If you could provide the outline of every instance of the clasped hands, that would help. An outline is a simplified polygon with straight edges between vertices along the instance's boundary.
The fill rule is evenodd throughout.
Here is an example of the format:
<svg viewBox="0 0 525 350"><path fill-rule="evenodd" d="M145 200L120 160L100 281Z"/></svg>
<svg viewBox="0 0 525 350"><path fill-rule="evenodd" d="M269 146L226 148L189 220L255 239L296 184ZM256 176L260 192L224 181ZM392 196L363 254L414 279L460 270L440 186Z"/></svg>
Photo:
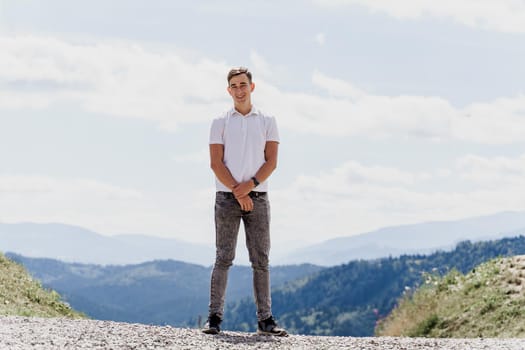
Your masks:
<svg viewBox="0 0 525 350"><path fill-rule="evenodd" d="M249 211L253 210L253 203L252 199L248 194L252 191L255 186L252 180L240 183L233 186L233 193L235 197L240 205L243 211Z"/></svg>

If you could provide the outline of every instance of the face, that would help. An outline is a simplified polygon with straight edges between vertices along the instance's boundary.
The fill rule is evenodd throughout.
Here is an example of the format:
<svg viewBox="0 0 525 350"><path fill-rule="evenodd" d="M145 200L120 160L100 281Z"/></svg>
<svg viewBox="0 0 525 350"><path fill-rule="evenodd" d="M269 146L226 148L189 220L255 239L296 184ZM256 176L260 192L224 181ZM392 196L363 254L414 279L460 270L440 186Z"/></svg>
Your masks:
<svg viewBox="0 0 525 350"><path fill-rule="evenodd" d="M241 74L231 78L229 83L228 90L229 93L232 97L234 101L235 105L240 105L251 104L251 92L253 92L255 86L253 82L251 84L246 74Z"/></svg>

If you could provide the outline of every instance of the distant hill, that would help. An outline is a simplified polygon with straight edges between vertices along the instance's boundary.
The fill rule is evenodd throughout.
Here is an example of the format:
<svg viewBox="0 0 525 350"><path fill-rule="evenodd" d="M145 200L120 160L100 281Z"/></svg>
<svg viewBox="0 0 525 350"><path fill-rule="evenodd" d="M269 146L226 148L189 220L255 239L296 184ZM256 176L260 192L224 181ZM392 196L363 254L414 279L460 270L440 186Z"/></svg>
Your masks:
<svg viewBox="0 0 525 350"><path fill-rule="evenodd" d="M473 243L468 241L459 243L454 250L438 252L428 255L405 255L395 258L386 258L368 261L352 261L346 264L322 270L318 273L272 291L273 310L280 323L293 333L315 335L372 336L377 321L391 312L402 293L419 285L423 275L429 273L444 274L452 269L456 269L464 273L483 262L496 257L525 254L525 237L520 237ZM231 306L226 310L224 327L245 331L253 331L254 327L251 318L255 311L252 299L246 298Z"/></svg>
<svg viewBox="0 0 525 350"><path fill-rule="evenodd" d="M439 221L382 228L377 230L358 235L333 239L300 249L281 259L279 263L296 263L304 261L307 256L308 262L316 265L331 266L342 264L353 260L366 259L376 259L390 256L394 257L406 254L429 254L439 250L452 250L457 243L465 240L476 241L514 237L525 232L525 212L512 212L508 211L495 214L452 221Z"/></svg>
<svg viewBox="0 0 525 350"><path fill-rule="evenodd" d="M51 290L44 290L39 282L33 279L22 266L10 260L0 253L0 315L34 316L43 317L58 317L83 318L83 315L75 311L68 305L62 301L60 295Z"/></svg>
<svg viewBox="0 0 525 350"><path fill-rule="evenodd" d="M380 336L409 336L422 337L471 338L495 337L506 338L525 338L525 300L524 296L525 280L525 255L506 258L497 258L476 267L466 275L453 271L441 278L429 274L426 279L426 283L413 293L408 293L387 318L381 322L377 328L376 334Z"/></svg>
<svg viewBox="0 0 525 350"><path fill-rule="evenodd" d="M272 249L271 261L273 265L286 265L308 263L325 266L336 266L353 260L392 257L408 254L429 254L439 250L451 250L458 242L466 240L477 241L517 236L525 230L525 212L503 212L498 214L453 221L440 221L390 227L358 235L333 239L300 249L292 243L275 245ZM170 238L161 238L148 235L127 235L107 236L80 227L60 224L38 224L32 223L0 224L0 249L20 254L24 256L58 259L62 261L92 264L118 265L135 264L155 260L175 260L207 266L213 265L215 249L212 244L197 244ZM249 265L246 248L239 243L236 255L236 264Z"/></svg>
<svg viewBox="0 0 525 350"><path fill-rule="evenodd" d="M135 265L107 266L63 262L51 259L29 258L14 254L7 253L10 258L24 265L33 276L41 281L44 286L55 289L75 308L96 319L178 326L197 326L199 317L206 318L208 310L211 267L207 267L170 260L158 260ZM250 267L234 266L231 269L226 298L227 302L234 302L244 297L252 295L252 272ZM271 269L273 286L279 286L285 283L321 271L321 266L305 265L274 267Z"/></svg>
<svg viewBox="0 0 525 350"><path fill-rule="evenodd" d="M0 249L5 252L9 251L30 257L50 258L68 262L99 264L133 264L160 259L171 259L204 265L212 265L214 257L214 247L210 245L190 243L175 239L138 235L127 235L107 236L76 226L54 223L46 224L24 223L16 224L0 224Z"/></svg>

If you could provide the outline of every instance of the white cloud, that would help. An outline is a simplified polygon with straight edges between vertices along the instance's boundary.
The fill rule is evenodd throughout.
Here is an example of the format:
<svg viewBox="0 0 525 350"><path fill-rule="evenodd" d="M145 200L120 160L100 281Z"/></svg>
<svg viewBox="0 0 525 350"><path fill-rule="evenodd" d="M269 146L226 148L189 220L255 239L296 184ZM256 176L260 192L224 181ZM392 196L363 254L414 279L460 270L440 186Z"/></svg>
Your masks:
<svg viewBox="0 0 525 350"><path fill-rule="evenodd" d="M227 67L221 63L216 63L205 59L193 61L171 52L152 52L132 43L116 42L108 42L92 44L77 44L53 38L26 36L0 37L0 89L1 93L0 108L42 108L48 105L62 101L77 101L80 108L110 115L147 119L160 123L164 128L173 129L178 123L203 121L225 109L229 102L225 89L224 77Z"/></svg>
<svg viewBox="0 0 525 350"><path fill-rule="evenodd" d="M314 175L300 175L290 187L274 190L272 194L274 228L288 239L300 239L304 237L319 241L334 237L356 234L387 226L435 220L448 220L488 214L506 210L525 210L525 154L516 158L501 157L489 158L478 156L470 156L459 159L450 169L436 169L429 173L414 173L399 169L380 166L366 166L354 161L347 162L329 171ZM459 190L452 190L449 184L452 180L462 185Z"/></svg>
<svg viewBox="0 0 525 350"><path fill-rule="evenodd" d="M342 80L329 77L325 75L318 71L314 71L312 78L312 82L317 86L325 90L335 97L341 98L349 98L353 100L362 98L366 96L366 92L359 89L358 87L354 86L348 82Z"/></svg>
<svg viewBox="0 0 525 350"><path fill-rule="evenodd" d="M115 227L123 224L125 219L129 222L136 222L141 216L141 207L144 200L144 194L139 191L88 179L61 179L44 176L6 175L0 177L0 209L2 222L11 222L29 221L38 222L56 222L78 224L90 228Z"/></svg>
<svg viewBox="0 0 525 350"><path fill-rule="evenodd" d="M323 97L315 95L300 93L287 93L271 86L267 85L259 88L259 94L257 99L263 103L265 109L279 112L279 123L285 127L293 130L324 135L349 135L362 134L371 137L394 136L399 137L413 136L428 138L450 138L449 120L456 112L448 102L440 98L434 97L403 96L395 97L366 95L355 101L354 91L351 98Z"/></svg>
<svg viewBox="0 0 525 350"><path fill-rule="evenodd" d="M525 1L521 0L464 0L460 1L450 0L435 1L429 0L400 0L396 1L382 0L313 0L320 6L336 7L350 5L358 5L363 6L374 12L380 12L385 13L397 19L421 19L428 16L439 18L450 18L457 22L470 27L511 33L525 33Z"/></svg>
<svg viewBox="0 0 525 350"><path fill-rule="evenodd" d="M213 188L193 194L185 192L183 187L175 193L162 192L158 193L141 191L133 188L126 188L90 179L60 178L45 176L11 175L0 175L0 222L33 222L42 223L57 222L81 226L103 234L135 233L178 238L196 242L213 242L213 214Z"/></svg>
<svg viewBox="0 0 525 350"><path fill-rule="evenodd" d="M177 162L184 163L204 163L208 161L209 159L209 150L205 148L197 152L185 154L181 154L173 156L173 160Z"/></svg>
<svg viewBox="0 0 525 350"><path fill-rule="evenodd" d="M457 112L457 117L452 120L454 127L452 137L467 140L483 143L511 143L525 140L525 95L521 94L513 98L500 98L490 102L482 103L474 103Z"/></svg>
<svg viewBox="0 0 525 350"><path fill-rule="evenodd" d="M274 80L276 77L275 67L265 60L263 56L254 51L253 50L250 54L251 65L250 69L252 72L256 72L258 78L261 78L265 80Z"/></svg>
<svg viewBox="0 0 525 350"><path fill-rule="evenodd" d="M385 185L389 184L404 185L411 185L428 177L430 175L423 173L412 173L389 167L379 166L366 166L354 161L348 161L338 167L333 169L328 173L324 173L319 177L307 177L303 176L298 178L297 183L306 188L311 188L315 191L321 189L323 193L340 194L342 190L351 192L355 184L378 184ZM348 189L348 184L352 185Z"/></svg>
<svg viewBox="0 0 525 350"><path fill-rule="evenodd" d="M470 104L463 108L456 108L443 98L432 96L385 96L369 94L348 82L326 76L319 72L313 72L313 83L330 93L328 97L298 93L283 92L271 85L259 86L259 93L258 97L269 110L279 111L279 121L284 127L299 131L325 135L365 135L369 137L387 137L404 138L411 137L435 140L458 140L490 144L520 143L525 139L525 95L520 95L513 98L501 98L490 102Z"/></svg>
<svg viewBox="0 0 525 350"><path fill-rule="evenodd" d="M54 103L66 101L86 110L108 115L149 120L167 129L174 129L181 123L207 122L230 106L231 102L226 92L224 75L230 67L204 59L198 61L187 59L172 52L155 52L130 43L76 44L56 39L35 37L0 37L0 108L43 108ZM463 108L455 108L445 99L435 96L384 96L370 94L350 82L329 77L318 71L312 73L312 83L327 92L325 96L282 90L275 85L281 74L254 51L251 56L253 63L262 72L253 98L256 104L277 115L280 126L302 132L326 135L364 135L368 137L421 138L436 140L452 139L491 144L522 142L525 138L525 95L501 98L488 102L470 104Z"/></svg>
<svg viewBox="0 0 525 350"><path fill-rule="evenodd" d="M324 45L326 41L326 37L325 34L321 32L322 33L318 33L314 36L314 40L319 46L323 46Z"/></svg>
<svg viewBox="0 0 525 350"><path fill-rule="evenodd" d="M288 67L276 62L269 62L261 55L255 51L253 49L250 54L250 62L249 67L252 72L255 84L256 84L256 91L258 91L259 87L267 84L285 86L295 84L294 77L291 77Z"/></svg>
<svg viewBox="0 0 525 350"><path fill-rule="evenodd" d="M283 188L272 188L272 224L276 242L294 240L298 243L304 240L312 242L369 231L380 227L434 220L448 220L493 213L505 210L525 210L525 154L518 157L487 157L471 155L460 158L447 169L439 168L422 172L414 172L394 167L367 165L354 161L348 161L332 169L318 174L300 175L290 185ZM0 176L0 220L4 222L60 222L83 226L107 234L127 232L169 236L193 241L213 243L213 188L207 188L194 192L185 192L182 188L175 193L150 193L87 179L73 179L38 176L6 176ZM451 190L450 181L459 184L456 190Z"/></svg>
<svg viewBox="0 0 525 350"><path fill-rule="evenodd" d="M502 157L504 156L489 158L473 155L467 155L458 160L458 168L461 169L461 175L464 179L489 188L496 186L521 186L525 189L525 154L517 158Z"/></svg>
<svg viewBox="0 0 525 350"><path fill-rule="evenodd" d="M33 195L73 197L80 194L87 194L93 197L110 200L122 200L124 201L137 199L141 199L141 193L137 191L103 183L88 179L61 180L43 176L12 176L4 175L0 177L0 193L4 196L15 196L28 194Z"/></svg>

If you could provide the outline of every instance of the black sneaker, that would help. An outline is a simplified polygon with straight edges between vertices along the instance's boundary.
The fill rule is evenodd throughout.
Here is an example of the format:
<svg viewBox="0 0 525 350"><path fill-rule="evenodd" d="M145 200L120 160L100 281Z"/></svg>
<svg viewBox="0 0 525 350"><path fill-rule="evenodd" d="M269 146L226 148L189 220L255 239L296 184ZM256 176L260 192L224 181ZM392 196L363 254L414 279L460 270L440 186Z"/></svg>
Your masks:
<svg viewBox="0 0 525 350"><path fill-rule="evenodd" d="M220 317L216 314L212 314L214 315L210 315L207 322L202 330L204 334L219 334L220 332L220 324L222 321Z"/></svg>
<svg viewBox="0 0 525 350"><path fill-rule="evenodd" d="M288 336L288 334L285 329L279 327L272 316L270 316L270 317L262 321L258 321L258 329L257 333L261 335L267 335L284 336Z"/></svg>

